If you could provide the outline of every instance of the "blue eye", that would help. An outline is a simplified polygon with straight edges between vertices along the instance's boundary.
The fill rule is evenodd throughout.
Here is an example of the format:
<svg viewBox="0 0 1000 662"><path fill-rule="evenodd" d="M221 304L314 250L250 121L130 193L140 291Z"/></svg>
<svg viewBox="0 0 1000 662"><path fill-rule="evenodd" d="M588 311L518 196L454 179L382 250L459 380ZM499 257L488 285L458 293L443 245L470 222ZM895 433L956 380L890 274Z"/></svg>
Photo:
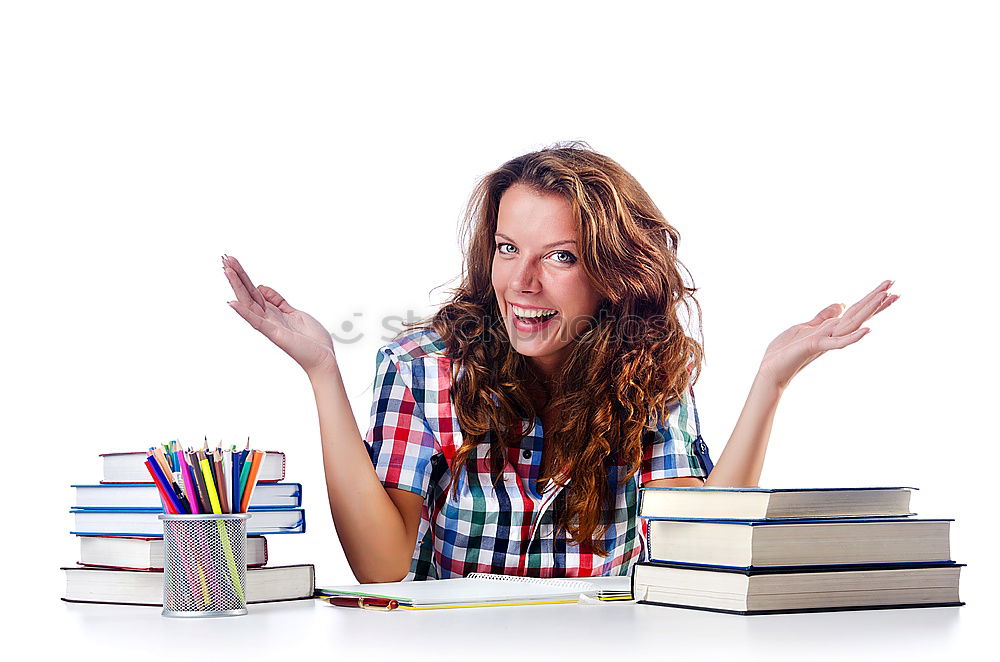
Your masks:
<svg viewBox="0 0 1000 662"><path fill-rule="evenodd" d="M513 247L511 244L507 243L498 243L497 246L497 251L501 253L506 255L511 253L506 253L500 249L503 246L509 246Z"/></svg>
<svg viewBox="0 0 1000 662"><path fill-rule="evenodd" d="M576 257L571 253L567 251L557 251L554 255L562 254L568 257L568 260L557 260L557 262L561 262L565 264L572 264L576 262Z"/></svg>

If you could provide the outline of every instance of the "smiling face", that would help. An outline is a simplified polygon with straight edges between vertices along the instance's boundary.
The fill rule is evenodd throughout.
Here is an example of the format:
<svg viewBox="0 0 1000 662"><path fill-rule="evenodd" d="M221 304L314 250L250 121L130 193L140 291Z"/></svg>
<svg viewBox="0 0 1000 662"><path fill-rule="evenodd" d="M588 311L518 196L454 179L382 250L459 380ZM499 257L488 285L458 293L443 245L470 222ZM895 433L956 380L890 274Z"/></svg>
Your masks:
<svg viewBox="0 0 1000 662"><path fill-rule="evenodd" d="M502 196L499 207L495 254L492 269L492 285L514 350L527 357L543 376L552 376L564 359L572 341L586 329L587 324L596 314L602 297L595 289L579 261L580 239L570 203L560 195L547 193L541 194L524 185L514 183Z"/></svg>

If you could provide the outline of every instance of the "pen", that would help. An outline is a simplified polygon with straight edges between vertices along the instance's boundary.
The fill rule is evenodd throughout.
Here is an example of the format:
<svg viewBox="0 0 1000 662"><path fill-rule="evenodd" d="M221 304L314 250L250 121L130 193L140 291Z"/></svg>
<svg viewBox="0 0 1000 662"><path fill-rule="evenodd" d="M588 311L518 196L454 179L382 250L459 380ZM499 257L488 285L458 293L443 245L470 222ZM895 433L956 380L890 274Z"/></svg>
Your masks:
<svg viewBox="0 0 1000 662"><path fill-rule="evenodd" d="M357 608L388 611L397 609L399 606L398 601L394 599L377 598L358 596L359 597L339 596L316 596L334 606L354 607Z"/></svg>

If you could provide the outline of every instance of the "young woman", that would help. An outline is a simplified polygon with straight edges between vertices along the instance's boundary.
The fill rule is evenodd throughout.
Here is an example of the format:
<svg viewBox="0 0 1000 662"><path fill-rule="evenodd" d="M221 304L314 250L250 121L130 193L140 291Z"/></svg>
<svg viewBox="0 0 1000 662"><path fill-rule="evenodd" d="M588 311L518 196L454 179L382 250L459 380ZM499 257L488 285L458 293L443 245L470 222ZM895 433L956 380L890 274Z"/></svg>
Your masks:
<svg viewBox="0 0 1000 662"><path fill-rule="evenodd" d="M736 427L714 468L700 432L693 390L702 358L702 345L686 334L680 310L701 309L681 275L677 252L679 236L636 180L613 160L577 143L522 155L486 175L474 191L465 217L466 247L463 282L432 318L411 326L378 351L370 429L364 443L348 402L330 334L312 316L294 308L272 288L254 285L235 258L223 257L223 269L238 298L230 304L246 321L296 360L310 378L317 404L329 501L338 536L357 579L363 583L462 576L473 571L550 577L628 574L643 549L636 515L639 486L757 486L777 402L793 376L824 352L853 344L867 333L864 322L896 301L887 280L847 310L837 303L826 307L811 320L785 330L767 347Z"/></svg>

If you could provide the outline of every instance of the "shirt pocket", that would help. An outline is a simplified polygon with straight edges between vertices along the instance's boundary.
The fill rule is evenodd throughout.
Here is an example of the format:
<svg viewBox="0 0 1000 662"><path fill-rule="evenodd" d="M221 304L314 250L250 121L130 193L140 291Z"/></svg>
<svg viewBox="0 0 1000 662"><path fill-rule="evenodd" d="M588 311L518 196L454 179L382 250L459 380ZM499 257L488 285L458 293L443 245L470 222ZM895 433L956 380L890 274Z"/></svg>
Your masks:
<svg viewBox="0 0 1000 662"><path fill-rule="evenodd" d="M495 520L502 509L501 503L505 500L498 496L498 491L503 491L512 471L508 464L502 477L504 481L497 486L492 485L489 471L488 448L487 444L480 444L476 451L476 472L469 472L465 466L458 470L455 495L449 488L441 509L441 515L438 519L438 525L445 526L468 525L472 526L483 525Z"/></svg>

